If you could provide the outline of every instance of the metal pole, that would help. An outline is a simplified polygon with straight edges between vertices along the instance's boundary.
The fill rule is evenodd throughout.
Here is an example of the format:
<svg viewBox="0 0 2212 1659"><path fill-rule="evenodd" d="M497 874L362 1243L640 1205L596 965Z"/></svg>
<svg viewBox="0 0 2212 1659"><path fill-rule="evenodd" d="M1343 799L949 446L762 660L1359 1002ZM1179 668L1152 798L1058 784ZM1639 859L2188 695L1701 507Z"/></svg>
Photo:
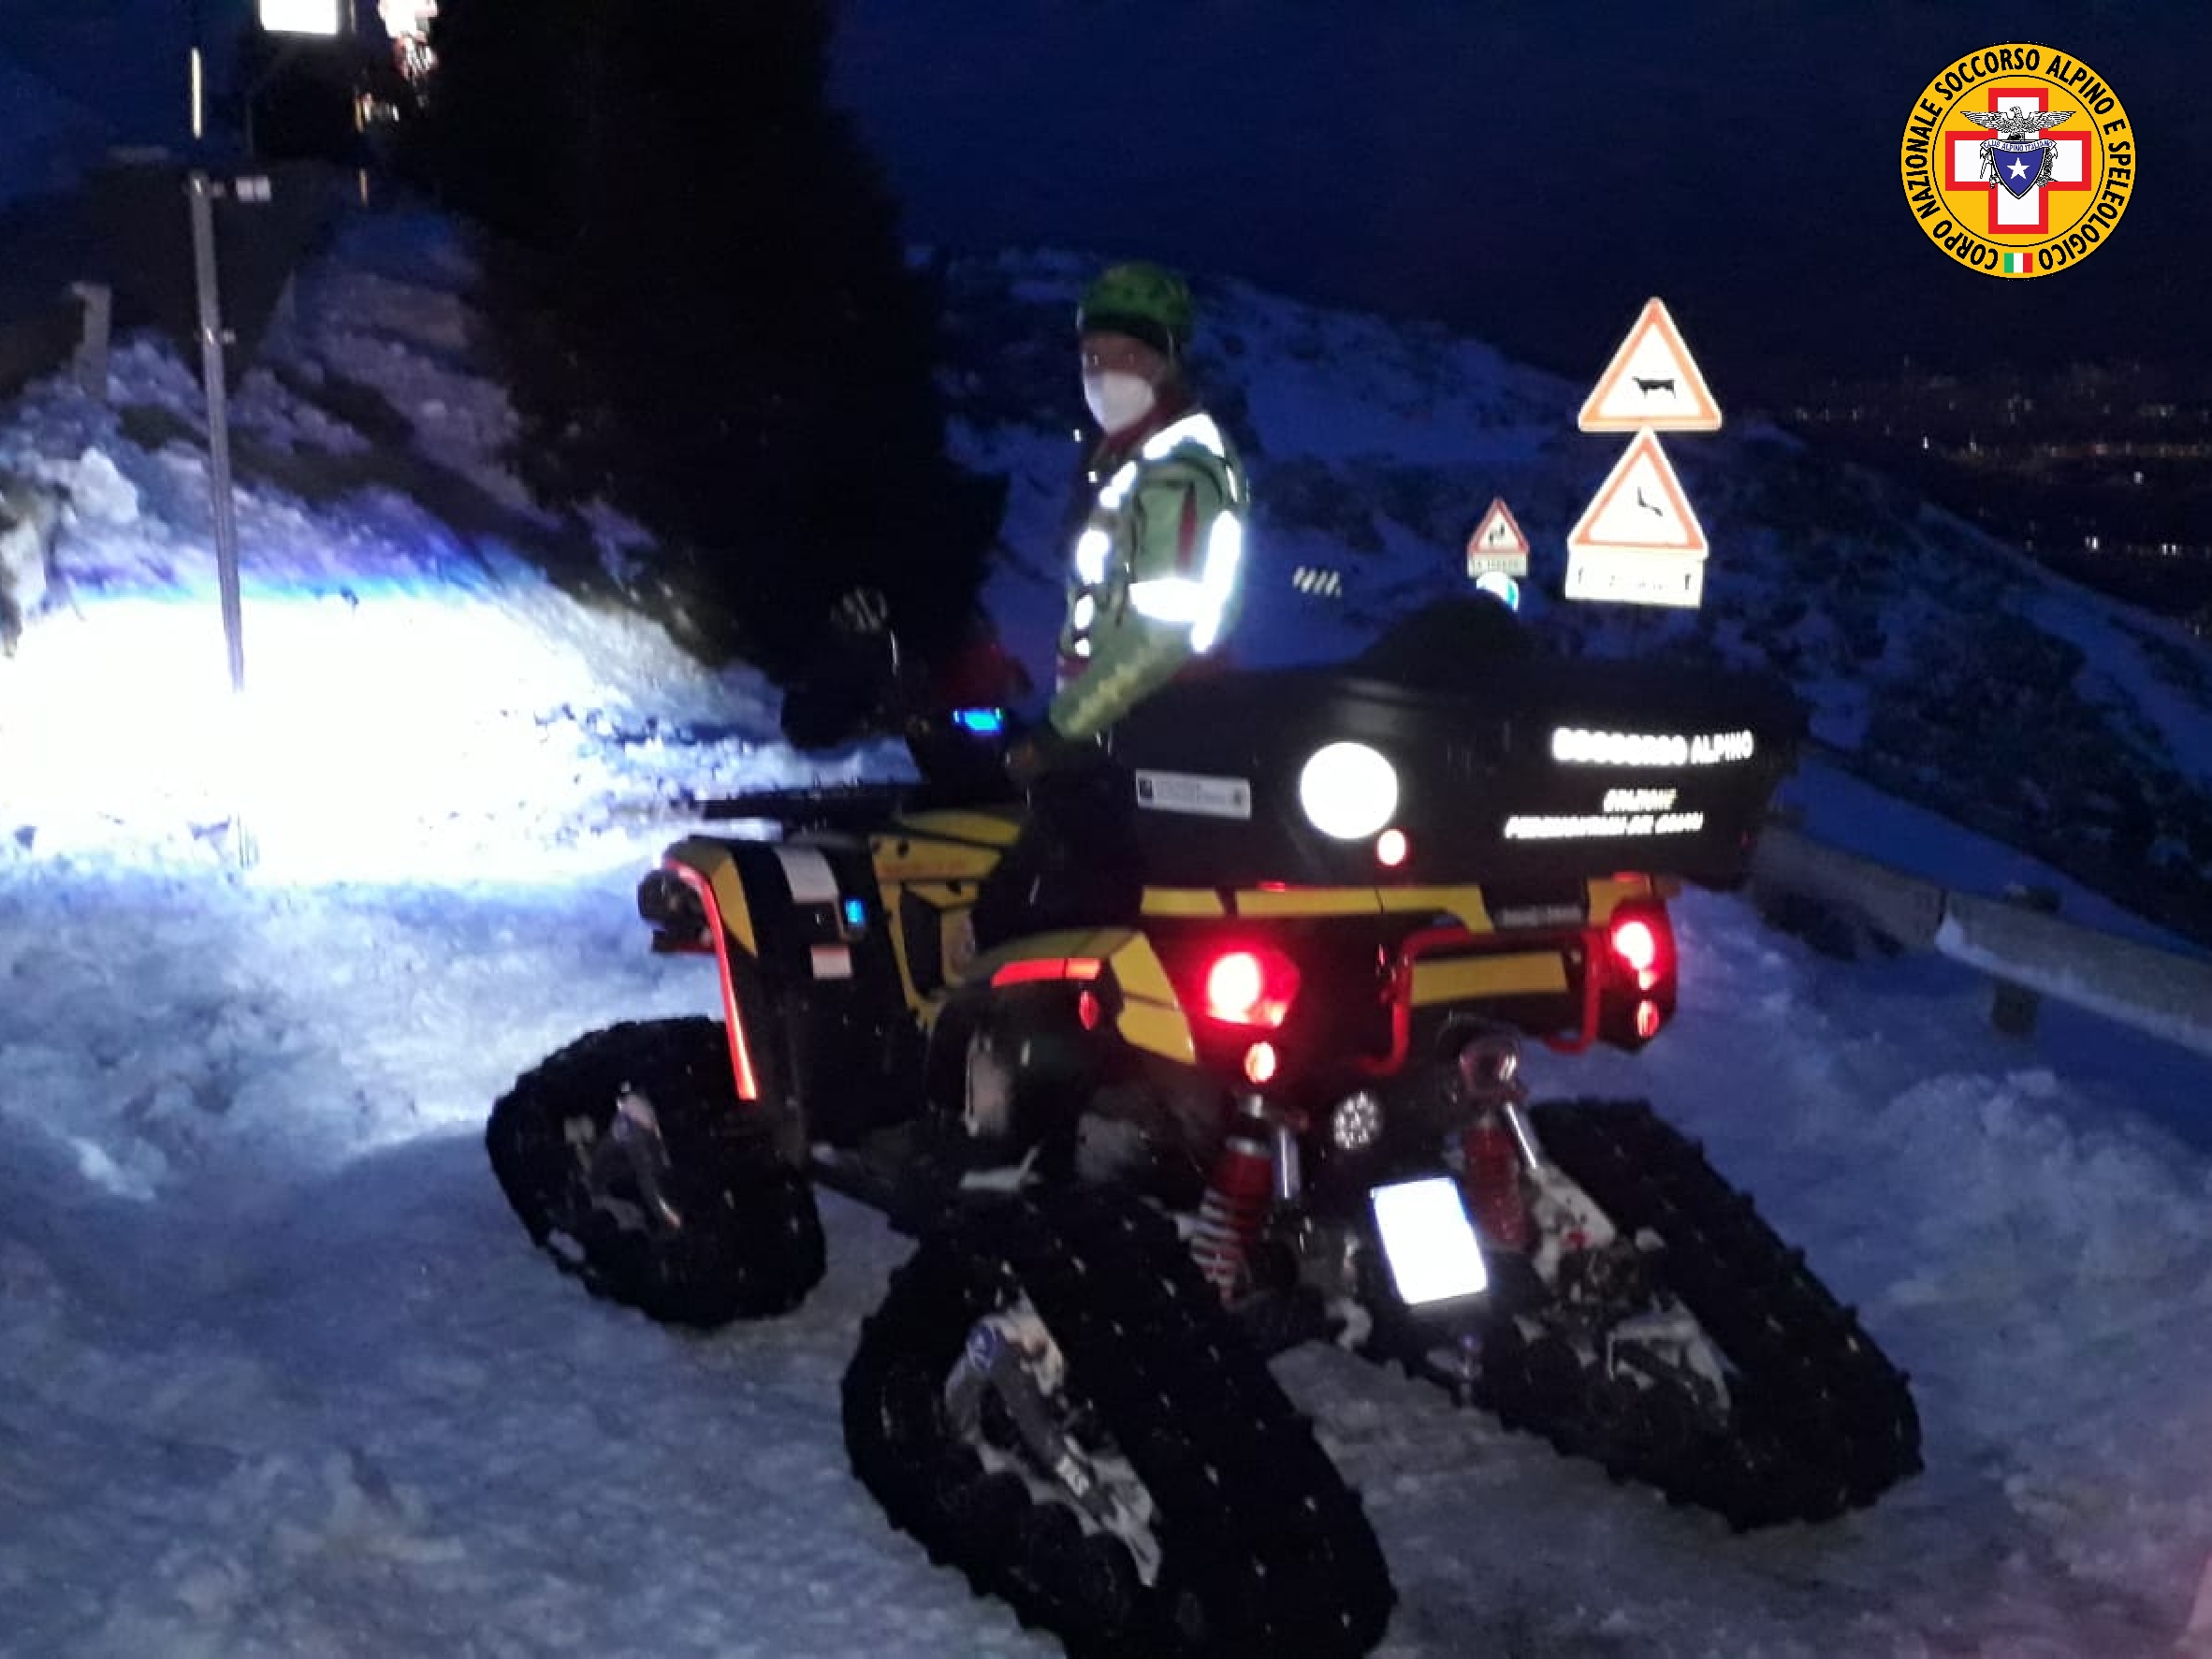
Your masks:
<svg viewBox="0 0 2212 1659"><path fill-rule="evenodd" d="M210 488L222 609L232 692L234 727L243 717L244 666L242 622L233 490L227 430L227 395L225 352L227 337L221 319L212 210L215 188L204 171L194 171L188 181L210 444ZM251 867L256 856L240 801L234 800L235 851L240 869ZM233 753L244 764L235 729ZM240 788L240 779L234 772L231 786Z"/></svg>
<svg viewBox="0 0 2212 1659"><path fill-rule="evenodd" d="M225 354L226 333L221 320L212 215L213 187L205 171L193 172L189 184L203 370L208 410L211 492L222 611L233 692L242 693L245 682L240 594L227 426L227 401Z"/></svg>

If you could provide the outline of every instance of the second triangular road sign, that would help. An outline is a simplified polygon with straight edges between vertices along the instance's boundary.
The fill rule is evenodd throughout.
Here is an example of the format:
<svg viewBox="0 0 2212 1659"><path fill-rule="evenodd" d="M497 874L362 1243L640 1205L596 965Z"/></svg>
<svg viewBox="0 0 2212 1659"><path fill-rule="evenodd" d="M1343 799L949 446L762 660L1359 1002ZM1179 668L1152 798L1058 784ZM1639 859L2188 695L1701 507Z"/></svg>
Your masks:
<svg viewBox="0 0 2212 1659"><path fill-rule="evenodd" d="M1632 443L1593 498L1568 537L1568 551L1641 551L1682 554L1703 559L1709 551L1709 542L1656 436L1647 430Z"/></svg>
<svg viewBox="0 0 2212 1659"><path fill-rule="evenodd" d="M1592 500L1568 539L1568 564L1564 593L1568 599L1695 608L1701 602L1708 542L1655 434L1645 430L1634 441Z"/></svg>

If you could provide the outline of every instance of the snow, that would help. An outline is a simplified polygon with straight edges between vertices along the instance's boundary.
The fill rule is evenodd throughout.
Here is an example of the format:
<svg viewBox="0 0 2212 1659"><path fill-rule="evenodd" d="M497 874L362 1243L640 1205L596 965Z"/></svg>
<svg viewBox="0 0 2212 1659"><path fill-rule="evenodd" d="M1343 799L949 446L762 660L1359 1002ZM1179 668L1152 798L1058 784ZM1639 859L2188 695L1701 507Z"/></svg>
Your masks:
<svg viewBox="0 0 2212 1659"><path fill-rule="evenodd" d="M1436 465L1528 459L1540 429L1528 416L1572 395L1564 382L1510 365L1481 342L1366 318L1287 306L1241 283L1226 287L1227 309L1255 317L1244 348L1271 366L1255 386L1248 413L1252 434L1273 454Z"/></svg>
<svg viewBox="0 0 2212 1659"><path fill-rule="evenodd" d="M483 1116L517 1072L579 1033L618 1019L714 1011L712 974L646 952L631 897L685 790L882 771L895 757L862 748L823 764L783 749L757 676L704 674L638 618L557 589L517 551L569 531L523 500L496 460L503 400L468 367L456 249L433 221L395 219L318 271L274 350L297 373L240 387L249 709L225 695L195 392L184 366L141 341L118 354L120 416L50 383L0 426L0 458L73 484L76 514L58 556L70 588L0 676L0 1651L76 1655L1043 1653L1055 1649L891 1531L845 1467L837 1388L858 1323L908 1246L867 1212L825 1195L830 1275L793 1316L711 1336L680 1335L589 1299L525 1245L483 1158ZM1739 898L1692 892L1678 909L1684 979L1679 1025L1641 1056L1534 1057L1539 1094L1645 1095L1710 1150L1915 1378L1929 1468L1866 1514L1742 1537L1332 1351L1294 1353L1279 1369L1368 1503L1402 1595L1385 1653L2158 1654L2192 1623L2212 1531L2212 1066L2059 1008L2026 1041L1990 1031L1986 982L1940 958L1834 962L1766 929ZM1435 378L1379 379L1389 351L1361 335L1360 393L1345 394L1288 345L1297 327L1338 355L1330 319L1254 299L1285 360L1254 355L1252 415L1272 451L1350 461L1434 434L1433 456L1529 455L1519 437L1469 437L1481 410L1526 411L1544 385L1463 343ZM1826 837L1974 886L2052 873L1924 812L1815 770L1804 784ZM964 453L1023 468L1009 540L1042 514L1065 452L1011 426L967 423ZM1351 625L1256 604L1255 657L1322 652ZM374 440L311 395L317 373L380 389L407 429ZM2085 599L2069 615L2119 696L2141 678L2103 648L2116 629ZM992 593L1002 617L1049 602L1050 574L1009 561ZM2205 709L2174 689L2156 721L2201 762ZM1369 557L1407 592L1420 538L1397 531ZM229 820L240 803L262 861L240 874ZM636 527L594 514L595 546L635 546ZM1464 400L1421 415L1422 387L1449 382Z"/></svg>
<svg viewBox="0 0 2212 1659"><path fill-rule="evenodd" d="M2169 756L2200 781L2212 780L2212 715L2203 699L2206 685L2200 663L2192 680L2183 681L2192 661L2185 636L2173 625L2127 616L2081 602L2078 590L2052 592L2041 599L2033 615L2046 631L2078 645L2090 660L2087 677L2110 698L2134 707L2148 729L2142 739L2152 751Z"/></svg>
<svg viewBox="0 0 2212 1659"><path fill-rule="evenodd" d="M652 843L598 870L510 885L298 887L37 863L0 876L0 1507L13 1511L0 1569L16 1652L96 1654L627 1651L835 1654L1049 1652L889 1531L843 1466L836 1388L855 1326L905 1246L870 1215L825 1197L831 1275L797 1315L709 1338L676 1335L588 1298L525 1246L481 1156L482 1113L516 1072L576 1032L614 1018L710 1011L712 976L644 953L628 891ZM1986 1032L1980 984L1939 964L1832 965L1761 932L1737 900L1695 895L1681 910L1686 1005L1678 1029L1642 1056L1546 1065L1550 1088L1649 1094L1744 1185L1916 1377L1930 1469L1867 1515L1741 1538L1338 1354L1300 1352L1281 1369L1370 1506L1404 1598L1386 1653L1445 1655L1521 1637L1531 1652L2148 1653L2182 1629L2212 1529L2212 1226L2205 1159L2147 1125L2129 1047L2083 1033L2012 1045ZM2212 1099L2201 1063L2170 1079L2169 1110Z"/></svg>

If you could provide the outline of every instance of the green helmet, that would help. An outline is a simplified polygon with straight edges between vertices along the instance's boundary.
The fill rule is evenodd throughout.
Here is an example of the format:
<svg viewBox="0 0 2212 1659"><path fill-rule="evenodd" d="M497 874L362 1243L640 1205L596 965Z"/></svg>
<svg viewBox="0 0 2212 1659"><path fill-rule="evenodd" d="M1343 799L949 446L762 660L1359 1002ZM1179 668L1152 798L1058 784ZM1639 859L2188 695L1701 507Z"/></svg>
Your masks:
<svg viewBox="0 0 2212 1659"><path fill-rule="evenodd" d="M1110 332L1135 338L1171 357L1179 357L1188 343L1195 320L1195 305L1187 284L1177 274L1149 262L1127 262L1111 267L1097 277L1083 294L1077 316L1079 333Z"/></svg>

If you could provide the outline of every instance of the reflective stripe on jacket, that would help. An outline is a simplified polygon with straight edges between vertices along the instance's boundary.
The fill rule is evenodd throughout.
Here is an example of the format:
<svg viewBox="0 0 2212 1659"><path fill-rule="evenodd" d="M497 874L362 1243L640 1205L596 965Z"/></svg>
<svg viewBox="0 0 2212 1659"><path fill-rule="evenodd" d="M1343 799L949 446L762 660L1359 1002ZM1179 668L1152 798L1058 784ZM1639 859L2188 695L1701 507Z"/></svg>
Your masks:
<svg viewBox="0 0 2212 1659"><path fill-rule="evenodd" d="M1240 606L1249 494L1240 463L1217 424L1202 410L1187 407L1153 429L1100 450L1092 468L1097 492L1076 538L1060 640L1061 685L1049 708L1050 722L1065 738L1084 739L1105 729L1230 633Z"/></svg>

